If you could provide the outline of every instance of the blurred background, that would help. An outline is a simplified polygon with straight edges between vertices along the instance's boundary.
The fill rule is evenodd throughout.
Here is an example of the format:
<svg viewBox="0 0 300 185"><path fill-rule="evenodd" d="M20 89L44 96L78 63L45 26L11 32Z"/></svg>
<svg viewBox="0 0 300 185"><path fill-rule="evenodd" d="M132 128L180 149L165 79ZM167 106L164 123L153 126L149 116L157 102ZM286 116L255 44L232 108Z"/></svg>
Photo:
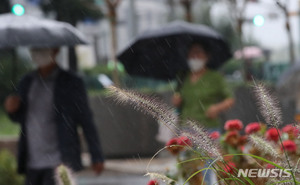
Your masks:
<svg viewBox="0 0 300 185"><path fill-rule="evenodd" d="M75 71L83 78L87 86L91 105L103 145L104 151L107 158L123 158L146 157L152 156L164 144L156 138L159 127L155 120L140 113L123 106L116 105L105 96L104 87L108 84L116 83L121 87L133 89L149 94L155 94L168 103L176 85L176 81L166 81L137 76L128 75L122 63L117 60L117 55L128 47L131 42L140 34L148 30L154 29L175 20L182 20L197 24L204 24L218 31L229 43L233 56L220 70L234 91L235 97L237 101L235 107L229 112L222 116L223 121L234 117L240 119L245 123L256 121L262 119L256 107L253 95L249 90L253 79L265 82L272 91L279 96L283 110L286 124L293 122L300 112L297 108L297 95L291 94L293 90L288 88L282 93L277 83L284 84L289 75L281 75L292 66L297 66L300 52L300 19L299 15L300 1L293 0L171 0L0 0L0 14L11 13L19 16L28 15L67 22L78 28L86 37L90 44L73 47L62 47L58 58L59 64L62 68ZM14 91L16 85L22 75L34 68L27 48L23 47L0 49L0 149L8 149L15 153L19 127L11 122L6 115L3 108L3 102L6 96Z"/></svg>

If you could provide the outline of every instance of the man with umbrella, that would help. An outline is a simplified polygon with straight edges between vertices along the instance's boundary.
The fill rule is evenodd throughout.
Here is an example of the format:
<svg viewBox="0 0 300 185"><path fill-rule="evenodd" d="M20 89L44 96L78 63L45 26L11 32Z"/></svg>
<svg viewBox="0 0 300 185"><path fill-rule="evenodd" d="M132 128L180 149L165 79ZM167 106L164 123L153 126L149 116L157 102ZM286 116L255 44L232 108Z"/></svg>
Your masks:
<svg viewBox="0 0 300 185"><path fill-rule="evenodd" d="M103 170L103 157L100 143L93 120L91 111L88 105L87 94L82 80L73 73L60 69L57 64L55 59L59 51L58 47L63 46L73 46L79 44L87 44L85 37L75 28L71 25L67 23L25 15L21 16L16 16L8 13L0 16L0 48L12 48L20 46L32 47L31 54L33 61L37 65L38 69L24 76L17 88L17 94L7 97L4 107L12 120L20 123L21 127L21 133L18 148L18 172L26 174L26 185L55 185L53 171L61 162L75 171L82 169L80 154L79 134L76 127L81 126L87 142L91 156L94 171L98 174Z"/></svg>
<svg viewBox="0 0 300 185"><path fill-rule="evenodd" d="M54 170L58 165L63 163L75 171L82 169L82 165L80 155L79 135L76 127L80 125L86 138L93 165L93 169L98 175L103 169L103 157L100 143L96 129L92 119L92 114L88 104L86 91L82 80L73 73L60 69L57 64L55 59L59 50L56 48L35 48L30 50L32 58L38 69L26 75L21 81L17 89L18 95L10 96L5 100L5 108L11 119L21 124L21 135L18 148L18 172L26 174L26 185L54 185Z"/></svg>

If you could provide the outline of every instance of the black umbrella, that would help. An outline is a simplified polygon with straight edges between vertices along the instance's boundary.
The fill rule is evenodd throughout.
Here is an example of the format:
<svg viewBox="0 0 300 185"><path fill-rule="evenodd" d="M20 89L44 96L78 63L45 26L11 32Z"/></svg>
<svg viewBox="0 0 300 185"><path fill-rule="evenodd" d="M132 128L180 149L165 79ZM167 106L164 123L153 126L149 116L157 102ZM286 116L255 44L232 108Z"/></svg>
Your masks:
<svg viewBox="0 0 300 185"><path fill-rule="evenodd" d="M140 35L132 42L128 48L123 51L118 55L118 59L123 63L127 72L131 75L142 76L156 78L165 80L174 79L178 73L187 71L188 67L186 61L188 48L193 42L198 42L208 47L210 51L211 59L208 63L208 68L216 69L232 56L229 47L221 35L214 30L206 26L192 24L181 21L177 21L168 24L158 29L151 30L147 31Z"/></svg>

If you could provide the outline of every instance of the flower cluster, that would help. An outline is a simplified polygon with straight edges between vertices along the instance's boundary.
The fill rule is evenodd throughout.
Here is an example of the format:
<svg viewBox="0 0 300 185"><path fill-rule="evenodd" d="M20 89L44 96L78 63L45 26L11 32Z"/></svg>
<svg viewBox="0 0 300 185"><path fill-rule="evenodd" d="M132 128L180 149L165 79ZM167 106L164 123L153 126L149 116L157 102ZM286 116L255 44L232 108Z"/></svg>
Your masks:
<svg viewBox="0 0 300 185"><path fill-rule="evenodd" d="M167 149L171 154L175 155L179 154L179 152L183 151L185 148L185 146L191 146L192 144L192 143L189 139L189 138L185 136L182 136L174 138L171 139L166 143Z"/></svg>
<svg viewBox="0 0 300 185"><path fill-rule="evenodd" d="M177 167L182 169L174 176L148 172L145 176L149 176L151 180L147 185L158 185L160 181L168 184L172 184L180 178L187 179L191 185L202 184L203 178L199 169L205 169L205 164L209 164L209 168L218 174L219 181L223 181L227 184L237 184L237 182L245 182L253 181L249 184L267 184L267 182L271 182L275 183L284 181L285 179L276 178L264 179L252 178L245 179L241 178L237 178L237 169L251 169L256 168L271 169L275 168L286 169L290 169L297 164L300 154L300 142L297 140L300 133L300 126L287 125L280 129L282 122L281 112L278 106L278 102L266 89L261 83L255 86L256 95L260 109L266 123L254 122L244 125L242 121L237 119L227 121L224 126L225 133L213 132L209 133L202 127L200 123L190 120L185 123L189 127L186 132L181 132L182 135L172 139L166 143L166 149L177 157ZM134 108L148 114L167 127L174 126L173 133L180 133L181 130L176 125L178 119L178 115L174 113L174 109L152 97L148 97L133 91L120 89L115 87L109 87L110 93L115 97L118 102L129 104ZM295 184L300 180L297 176L293 176L292 179L286 179Z"/></svg>
<svg viewBox="0 0 300 185"><path fill-rule="evenodd" d="M146 184L149 185L159 185L159 182L156 180L151 180Z"/></svg>

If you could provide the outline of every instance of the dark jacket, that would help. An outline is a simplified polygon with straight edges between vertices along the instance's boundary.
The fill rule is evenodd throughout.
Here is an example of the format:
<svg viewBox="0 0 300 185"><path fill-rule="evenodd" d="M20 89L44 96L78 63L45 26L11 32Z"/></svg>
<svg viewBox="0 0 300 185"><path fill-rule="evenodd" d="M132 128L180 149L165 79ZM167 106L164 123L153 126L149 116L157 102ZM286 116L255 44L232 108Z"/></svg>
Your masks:
<svg viewBox="0 0 300 185"><path fill-rule="evenodd" d="M70 167L75 171L82 169L82 164L80 154L80 143L77 128L79 125L81 126L87 142L93 163L99 162L103 162L103 158L99 139L93 120L92 114L88 104L87 95L83 81L73 73L59 69L54 88L54 99L55 117L57 129L57 137L59 145L59 150L61 154L62 162L66 165ZM21 134L18 147L18 173L25 173L28 154L27 149L27 138L25 126L27 107L27 99L29 91L33 79L33 75L31 72L21 80L17 89L22 101L20 109L15 113L10 115L11 119L21 124Z"/></svg>

